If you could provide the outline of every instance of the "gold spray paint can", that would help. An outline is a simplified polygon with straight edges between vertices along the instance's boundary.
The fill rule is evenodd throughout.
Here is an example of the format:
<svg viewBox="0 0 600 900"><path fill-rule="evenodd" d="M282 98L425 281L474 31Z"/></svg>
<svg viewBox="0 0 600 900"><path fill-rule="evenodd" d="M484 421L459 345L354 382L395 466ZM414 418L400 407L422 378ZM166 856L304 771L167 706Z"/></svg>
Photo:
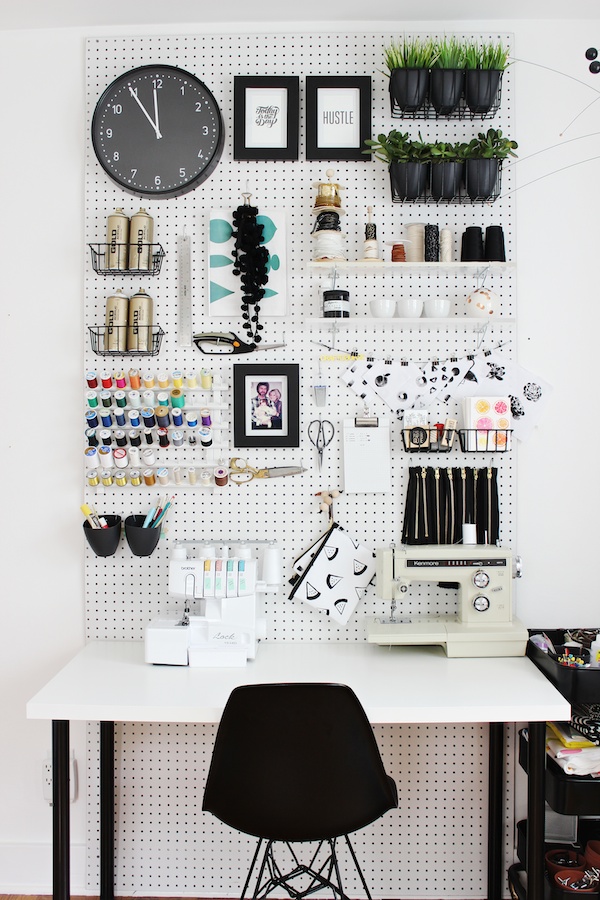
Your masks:
<svg viewBox="0 0 600 900"><path fill-rule="evenodd" d="M131 218L129 232L129 270L151 270L153 265L152 254L153 230L153 220L143 207Z"/></svg>
<svg viewBox="0 0 600 900"><path fill-rule="evenodd" d="M109 216L107 220L107 268L114 270L126 270L128 267L129 235L130 226L129 219L122 208L117 208L114 213Z"/></svg>
<svg viewBox="0 0 600 900"><path fill-rule="evenodd" d="M152 350L152 335L153 299L141 288L129 299L129 310L127 336L127 350L131 352L147 352Z"/></svg>
<svg viewBox="0 0 600 900"><path fill-rule="evenodd" d="M106 310L105 349L109 351L116 351L125 352L127 345L128 306L129 301L127 296L123 294L122 290L118 289L115 293L107 298L106 303Z"/></svg>

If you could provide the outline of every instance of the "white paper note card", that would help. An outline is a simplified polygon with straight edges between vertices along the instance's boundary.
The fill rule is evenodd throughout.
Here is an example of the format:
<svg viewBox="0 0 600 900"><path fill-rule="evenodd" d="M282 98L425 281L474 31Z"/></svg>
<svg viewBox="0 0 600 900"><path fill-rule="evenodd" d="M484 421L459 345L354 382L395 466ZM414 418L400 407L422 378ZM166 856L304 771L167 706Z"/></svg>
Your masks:
<svg viewBox="0 0 600 900"><path fill-rule="evenodd" d="M391 463L390 422L380 418L377 426L356 426L354 418L344 419L343 439L344 490L349 493L379 493L391 491Z"/></svg>

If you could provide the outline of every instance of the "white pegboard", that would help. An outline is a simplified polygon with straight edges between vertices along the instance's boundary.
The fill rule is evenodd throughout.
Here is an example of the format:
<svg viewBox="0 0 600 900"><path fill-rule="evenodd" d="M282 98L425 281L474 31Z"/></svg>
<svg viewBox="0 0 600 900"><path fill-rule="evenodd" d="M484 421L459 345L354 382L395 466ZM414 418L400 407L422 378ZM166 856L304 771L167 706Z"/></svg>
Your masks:
<svg viewBox="0 0 600 900"><path fill-rule="evenodd" d="M146 278L97 275L85 261L85 370L111 368L112 360L92 355L86 326L103 323L105 298L120 286L129 294L143 287L155 300L155 321L166 333L159 357L133 361L134 366L152 371L199 371L205 365L231 386L232 358L216 360L177 345L178 307L177 238L184 233L191 237L193 330L242 330L242 319L217 321L207 314L208 221L210 209L237 207L248 189L259 208L285 209L288 235L288 313L285 318L264 318L266 343L286 340L287 348L235 358L232 362L300 364L301 447L297 449L237 450L255 466L304 464L309 470L300 476L214 490L174 489L176 502L164 539L150 558L133 557L123 540L114 558L100 559L85 548L87 638L141 640L146 621L176 606L167 593L168 550L177 539L224 538L279 539L288 577L292 560L316 538L326 524L314 495L318 490L343 486L340 438L342 419L361 411L356 397L337 377L350 363L325 361L320 364L329 386L326 408L315 407L312 393L320 357L333 355L314 341L379 358L423 360L467 355L477 349L478 334L454 320L427 328L378 322L368 316L368 302L375 297L447 295L452 301L451 316L463 317L462 300L476 284L465 272L339 272L337 285L351 291L352 320L334 334L316 319L320 314L320 290L329 286L328 273L311 269L314 185L331 166L344 190L347 258L360 259L368 208L371 204L382 250L412 222L435 223L454 232L454 258L459 259L460 236L467 225L503 225L509 260L514 260L513 176L510 167L503 173L503 197L491 205L392 204L387 168L377 161L315 163L304 160L304 77L311 74L370 75L372 79L372 135L398 128L428 139L468 139L491 125L513 138L511 72L504 73L501 110L493 122L450 121L404 122L391 119L382 51L395 34L280 34L271 38L268 54L257 53L256 35L127 37L89 39L85 68L87 82L85 244L104 241L107 216L119 205L131 215L144 205L155 220L155 239L167 251L160 275ZM375 873L374 891L382 896L482 896L485 873L483 857L486 798L485 742L480 729L396 729L380 728L394 777L401 780L406 799L403 810L372 827L358 845L367 870ZM222 829L199 812L201 791L213 733L203 728L125 726L118 731L119 788L117 890L230 896L238 887L237 868L245 866L247 841ZM174 200L140 200L114 186L97 164L89 137L93 108L106 86L123 71L156 61L192 71L207 84L220 106L227 134L223 154L215 173L197 189ZM233 159L233 75L298 75L300 79L300 160L284 162L238 162ZM403 453L399 422L392 419L392 489L388 495L343 495L335 504L336 519L372 549L400 539L408 465L437 465L437 458ZM365 617L385 611L372 588L347 628L340 629L321 614L288 598L286 589L262 600L269 641L364 641ZM514 547L515 452L490 456L454 453L442 465L498 466L502 543ZM101 512L125 515L147 511L161 489L113 488L85 493ZM307 434L308 422L320 412L337 427L320 475ZM485 281L501 295L503 317L516 316L516 277L510 268ZM514 355L514 329L499 321L489 324L485 346L502 343L507 360ZM91 791L89 888L96 888L94 790ZM420 861L433 845L441 858L424 873ZM460 37L512 41L511 34L468 34ZM185 464L202 465L202 452L186 449ZM513 854L509 801L506 855ZM457 864L451 848L460 834L461 860ZM371 408L379 416L391 415L380 400ZM133 362L125 357L118 365L126 370ZM148 803L158 812L148 818Z"/></svg>

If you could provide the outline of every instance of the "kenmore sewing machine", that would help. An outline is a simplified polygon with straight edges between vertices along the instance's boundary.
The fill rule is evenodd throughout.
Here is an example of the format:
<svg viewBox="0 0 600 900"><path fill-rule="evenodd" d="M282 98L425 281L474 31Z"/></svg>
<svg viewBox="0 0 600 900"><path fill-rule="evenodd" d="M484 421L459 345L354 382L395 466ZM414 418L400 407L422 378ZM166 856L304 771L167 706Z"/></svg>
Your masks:
<svg viewBox="0 0 600 900"><path fill-rule="evenodd" d="M428 545L391 547L377 550L376 590L379 597L391 601L390 617L378 617L368 622L368 642L383 645L442 645L448 657L492 657L524 655L528 636L527 629L512 616L512 554L510 550L490 545L457 545ZM458 588L458 614L447 616L415 616L408 619L396 614L398 602L407 597L411 586L423 582L434 582L444 587ZM516 577L520 577L520 561L517 557Z"/></svg>
<svg viewBox="0 0 600 900"><path fill-rule="evenodd" d="M169 594L184 601L183 613L167 615L150 621L145 630L145 659L147 663L212 667L227 666L242 666L255 657L257 642L264 634L264 621L257 619L256 598L257 593L276 593L281 582L281 563L279 549L274 541L224 541L207 544L199 541L184 541L175 545L169 565ZM260 567L263 580L258 579L259 560L252 555L251 546L265 544ZM237 553L229 556L229 550L237 546Z"/></svg>

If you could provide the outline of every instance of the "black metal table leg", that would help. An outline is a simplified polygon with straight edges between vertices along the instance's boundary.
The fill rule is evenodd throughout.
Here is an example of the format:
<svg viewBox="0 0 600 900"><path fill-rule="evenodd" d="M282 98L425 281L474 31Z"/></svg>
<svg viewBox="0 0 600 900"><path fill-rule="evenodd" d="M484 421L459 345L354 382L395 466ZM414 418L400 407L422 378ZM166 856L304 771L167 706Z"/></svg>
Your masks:
<svg viewBox="0 0 600 900"><path fill-rule="evenodd" d="M505 761L504 746L504 736L505 730L504 723L491 722L489 726L489 768L488 791L488 851L487 892L488 900L501 900L503 892L502 875L503 851L503 800Z"/></svg>
<svg viewBox="0 0 600 900"><path fill-rule="evenodd" d="M100 900L114 900L114 781L114 722L100 722Z"/></svg>
<svg viewBox="0 0 600 900"><path fill-rule="evenodd" d="M545 826L545 744L546 722L530 722L528 730L528 795L526 868L527 872L527 900L544 900L544 848Z"/></svg>
<svg viewBox="0 0 600 900"><path fill-rule="evenodd" d="M70 900L70 831L69 766L69 720L52 720L52 769L53 823L53 900Z"/></svg>

